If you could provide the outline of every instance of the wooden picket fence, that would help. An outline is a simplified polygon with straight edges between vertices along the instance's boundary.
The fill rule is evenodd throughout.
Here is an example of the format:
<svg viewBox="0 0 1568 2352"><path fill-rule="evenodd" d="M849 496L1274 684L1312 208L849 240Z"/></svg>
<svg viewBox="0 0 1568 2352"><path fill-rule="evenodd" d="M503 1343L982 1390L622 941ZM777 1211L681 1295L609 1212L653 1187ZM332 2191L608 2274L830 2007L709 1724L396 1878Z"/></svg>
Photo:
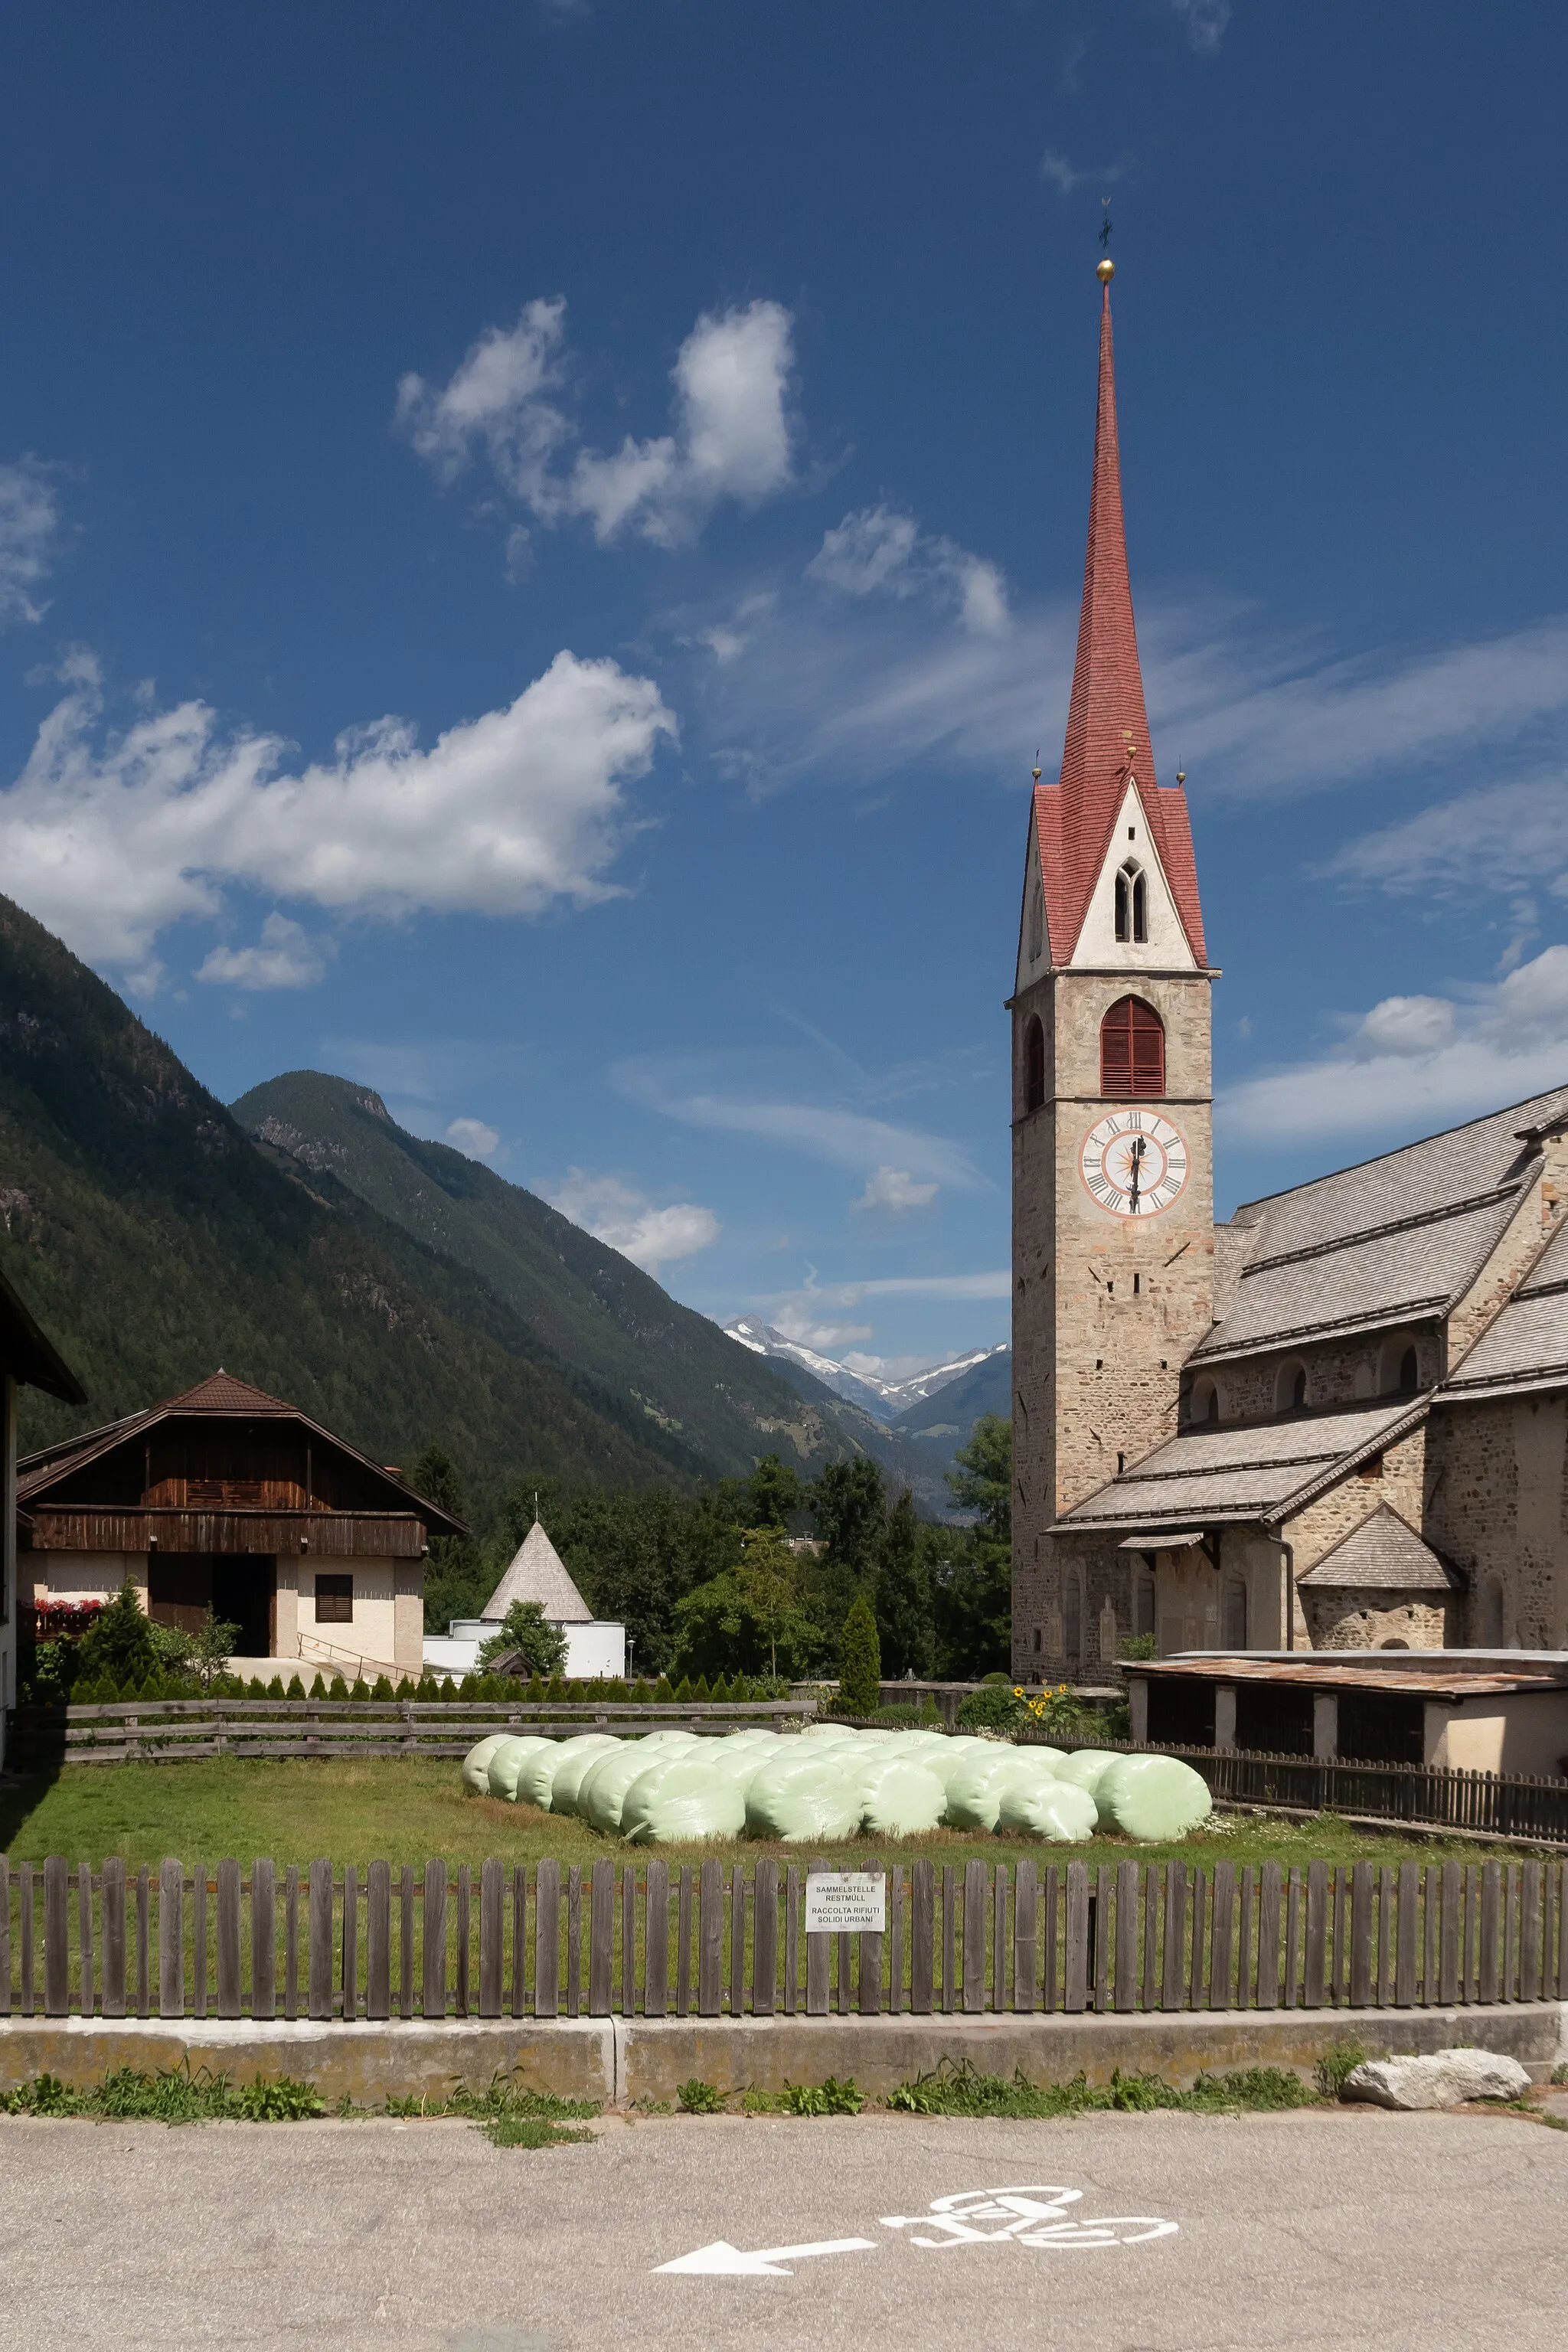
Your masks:
<svg viewBox="0 0 1568 2352"><path fill-rule="evenodd" d="M191 1872L177 1859L134 1872L112 1856L100 1869L53 1856L40 1866L0 1861L0 2015L341 2019L775 2015L1406 2008L1568 1999L1568 1864L1553 1862L1379 1865L1159 1865L915 1861L886 1869L886 1933L805 1933L805 1877L826 1865L600 1859L589 1866L427 1864L415 1867L220 1863Z"/></svg>

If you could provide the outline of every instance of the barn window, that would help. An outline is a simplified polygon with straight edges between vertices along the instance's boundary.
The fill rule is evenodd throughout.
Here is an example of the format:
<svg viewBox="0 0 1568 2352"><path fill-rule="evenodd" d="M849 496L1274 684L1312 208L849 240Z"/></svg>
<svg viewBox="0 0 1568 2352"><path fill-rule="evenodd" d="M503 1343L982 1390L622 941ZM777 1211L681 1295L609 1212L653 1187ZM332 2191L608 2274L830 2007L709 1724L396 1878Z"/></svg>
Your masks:
<svg viewBox="0 0 1568 2352"><path fill-rule="evenodd" d="M352 1622L353 1615L353 1579L352 1573L319 1573L315 1580L315 1612L317 1622Z"/></svg>
<svg viewBox="0 0 1568 2352"><path fill-rule="evenodd" d="M1165 1091L1164 1032L1157 1012L1142 1000L1129 995L1117 1001L1105 1014L1100 1030L1101 1093L1110 1097L1159 1097Z"/></svg>
<svg viewBox="0 0 1568 2352"><path fill-rule="evenodd" d="M1025 1106L1026 1113L1041 1108L1046 1099L1046 1055L1044 1034L1041 1021L1037 1016L1030 1019L1026 1034Z"/></svg>
<svg viewBox="0 0 1568 2352"><path fill-rule="evenodd" d="M1148 937L1147 901L1147 881L1143 871L1135 860L1128 859L1119 870L1115 878L1115 937L1119 943L1146 943Z"/></svg>

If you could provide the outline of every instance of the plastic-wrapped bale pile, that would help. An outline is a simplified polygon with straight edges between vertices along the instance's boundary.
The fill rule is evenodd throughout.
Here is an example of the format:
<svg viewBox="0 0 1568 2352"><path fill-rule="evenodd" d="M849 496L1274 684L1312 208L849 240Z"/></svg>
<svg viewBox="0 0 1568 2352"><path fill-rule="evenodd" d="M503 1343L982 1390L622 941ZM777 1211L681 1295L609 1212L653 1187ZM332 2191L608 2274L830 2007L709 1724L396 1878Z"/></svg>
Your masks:
<svg viewBox="0 0 1568 2352"><path fill-rule="evenodd" d="M598 1831L642 1844L752 1837L794 1844L839 1843L861 1832L883 1841L918 1836L942 1826L1071 1844L1088 1840L1102 1823L1141 1842L1166 1842L1184 1835L1211 1812L1210 1793L1201 1776L1177 1759L1083 1748L1070 1755L1054 1748L921 1731L864 1730L826 1723L787 1736L755 1728L707 1738L676 1727L640 1736L594 1732L557 1741L537 1735L496 1735L480 1741L463 1760L462 1780L473 1790L582 1818Z"/></svg>

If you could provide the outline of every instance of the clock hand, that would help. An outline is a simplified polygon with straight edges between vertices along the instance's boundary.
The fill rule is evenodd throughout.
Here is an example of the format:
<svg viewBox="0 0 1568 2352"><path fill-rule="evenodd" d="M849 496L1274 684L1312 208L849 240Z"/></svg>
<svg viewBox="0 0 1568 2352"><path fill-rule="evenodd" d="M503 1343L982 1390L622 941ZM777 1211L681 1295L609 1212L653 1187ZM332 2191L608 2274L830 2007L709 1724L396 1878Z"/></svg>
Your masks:
<svg viewBox="0 0 1568 2352"><path fill-rule="evenodd" d="M1141 1135L1133 1142L1131 1151L1131 1180L1130 1191L1130 1204L1135 1213L1140 1194L1141 1163L1147 1148L1145 1140Z"/></svg>

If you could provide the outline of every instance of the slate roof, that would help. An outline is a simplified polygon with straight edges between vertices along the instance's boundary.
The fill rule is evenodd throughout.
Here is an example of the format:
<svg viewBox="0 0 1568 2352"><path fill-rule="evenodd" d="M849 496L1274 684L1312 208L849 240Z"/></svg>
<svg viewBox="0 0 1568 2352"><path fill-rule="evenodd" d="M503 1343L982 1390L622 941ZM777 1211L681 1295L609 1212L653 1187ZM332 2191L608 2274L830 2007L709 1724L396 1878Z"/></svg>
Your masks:
<svg viewBox="0 0 1568 2352"><path fill-rule="evenodd" d="M536 1519L481 1612L482 1622L500 1622L515 1602L537 1601L546 1620L555 1622L592 1622L592 1613L571 1578L542 1524Z"/></svg>
<svg viewBox="0 0 1568 2352"><path fill-rule="evenodd" d="M1272 1422L1196 1427L1182 1432L1068 1512L1057 1523L1060 1533L1147 1532L1152 1542L1160 1530L1256 1519L1277 1524L1352 1466L1416 1424L1426 1410L1426 1399L1402 1398L1342 1411L1291 1415Z"/></svg>
<svg viewBox="0 0 1568 2352"><path fill-rule="evenodd" d="M1538 1146L1521 1134L1568 1115L1567 1087L1237 1211L1230 1225L1249 1234L1244 1265L1222 1315L1189 1360L1209 1362L1355 1331L1442 1317L1468 1287L1500 1237L1539 1162Z"/></svg>
<svg viewBox="0 0 1568 2352"><path fill-rule="evenodd" d="M1568 1386L1568 1225L1552 1237L1533 1269L1442 1386L1436 1401L1474 1402L1484 1396L1543 1391Z"/></svg>
<svg viewBox="0 0 1568 2352"><path fill-rule="evenodd" d="M1138 653L1126 552L1120 469L1109 283L1102 297L1096 437L1080 623L1061 769L1057 785L1036 787L1033 814L1052 963L1066 964L1076 948L1130 776L1135 779L1159 857L1195 962L1201 970L1206 960L1187 803L1181 787L1161 788L1156 782Z"/></svg>
<svg viewBox="0 0 1568 2352"><path fill-rule="evenodd" d="M1456 1591L1463 1589L1463 1580L1421 1538L1399 1514L1384 1504L1374 1511L1309 1570L1297 1579L1299 1588Z"/></svg>

